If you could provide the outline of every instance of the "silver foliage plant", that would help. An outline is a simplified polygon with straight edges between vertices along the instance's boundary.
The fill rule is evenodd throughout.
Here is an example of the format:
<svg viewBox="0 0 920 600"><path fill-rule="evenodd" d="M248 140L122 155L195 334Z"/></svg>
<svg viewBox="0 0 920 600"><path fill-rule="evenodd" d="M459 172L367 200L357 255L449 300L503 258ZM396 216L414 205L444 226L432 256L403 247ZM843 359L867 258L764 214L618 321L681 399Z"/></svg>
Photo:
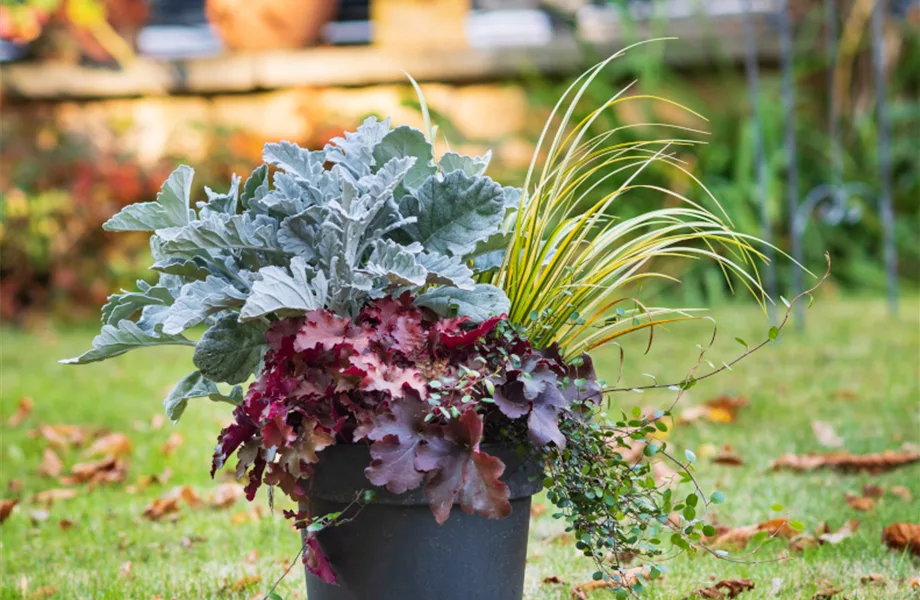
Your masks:
<svg viewBox="0 0 920 600"><path fill-rule="evenodd" d="M310 151L288 142L266 144L262 164L240 187L241 179L234 175L229 191L221 194L205 187L207 201L191 204L192 168L182 165L169 176L155 202L130 204L103 225L108 231L151 231L152 269L160 273L155 286L139 280L135 291L111 295L102 310L103 328L88 351L63 363L83 364L107 359L141 347L164 345L193 345L195 370L175 385L164 402L168 416L177 421L191 398L205 397L238 405L244 395L241 385L260 369L266 346L264 335L271 320L322 308L353 318L370 299L409 292L418 304L443 316L464 315L478 321L508 311L509 300L500 288L476 280L502 263L507 240L502 225L518 207L521 189L501 186L484 175L490 156L470 157L448 152L435 163L432 145L422 131L369 117L358 129L332 141L321 151ZM197 342L184 336L187 329L203 324L208 327ZM233 386L229 393L220 392L218 382Z"/></svg>

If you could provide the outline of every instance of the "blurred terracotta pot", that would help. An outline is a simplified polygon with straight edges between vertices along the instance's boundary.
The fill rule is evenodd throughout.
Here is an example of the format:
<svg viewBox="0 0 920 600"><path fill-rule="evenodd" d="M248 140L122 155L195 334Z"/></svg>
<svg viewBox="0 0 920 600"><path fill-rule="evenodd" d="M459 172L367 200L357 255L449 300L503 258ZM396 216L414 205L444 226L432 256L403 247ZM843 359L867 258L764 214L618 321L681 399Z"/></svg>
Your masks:
<svg viewBox="0 0 920 600"><path fill-rule="evenodd" d="M206 0L206 16L226 46L235 50L262 50L296 48L315 44L319 37L322 27L336 15L339 0Z"/></svg>

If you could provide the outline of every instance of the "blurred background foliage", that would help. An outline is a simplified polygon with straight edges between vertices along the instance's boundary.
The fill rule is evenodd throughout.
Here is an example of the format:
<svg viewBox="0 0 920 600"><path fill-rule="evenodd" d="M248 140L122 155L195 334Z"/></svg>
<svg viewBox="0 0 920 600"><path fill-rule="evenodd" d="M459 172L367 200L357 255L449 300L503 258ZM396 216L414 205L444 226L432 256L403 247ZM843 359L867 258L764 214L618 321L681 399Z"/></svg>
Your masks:
<svg viewBox="0 0 920 600"><path fill-rule="evenodd" d="M3 197L0 224L0 319L21 322L38 315L80 320L91 314L110 292L152 275L140 266L148 262L145 235L110 235L100 225L125 203L151 200L170 171L182 161L196 166L196 187L226 188L231 172L246 174L259 160L261 144L278 138L235 126L198 125L196 151L190 155L171 150L153 158L141 157L123 139L136 124L110 117L104 129L62 127L47 105L29 106L31 118L3 118L0 122L0 193ZM596 82L583 104L582 117L634 80L640 81L630 92L665 96L707 116L706 124L662 102L633 102L597 121L596 133L618 126L653 121L679 123L707 130L706 143L677 154L712 192L741 231L757 235L760 229L751 109L743 67L728 60L682 69L671 68L661 59L662 46L648 46L613 66L610 76ZM868 192L849 201L858 208L858 219L826 223L818 209L804 236L807 264L818 269L825 249L834 257L833 282L849 292L881 293L885 285L878 211L878 134L867 21L855 10L841 13L842 36L848 37L836 61L844 181L864 182ZM901 282L915 288L920 281L920 28L910 19L890 22L885 37L890 66L888 96L891 125L892 186ZM817 185L831 181L831 146L828 136L828 64L822 52L821 2L794 3L799 15L795 32L799 188L802 196ZM780 98L780 78L776 65L766 64L761 71L761 120L768 176L767 194L773 241L782 249L789 249L789 216L786 202L787 162L784 150L785 116ZM516 115L524 125L513 141L515 152L497 152L488 174L506 184L520 184L541 123L572 78L538 75L526 71L497 85L525 90L527 116ZM717 268L684 263L671 269L685 283L665 290L692 305L720 301L729 295ZM432 111L451 147L479 151L505 139L491 139L489 132L472 134L452 122L450 93L439 103L435 92ZM346 115L317 117L308 134L290 133L289 140L318 147L371 112L385 117L391 110L383 108ZM616 216L625 218L668 201L645 193L618 205ZM686 192L692 182L649 170L646 181ZM641 126L618 134L623 141L643 138L647 133ZM406 106L418 106L409 86L398 91ZM781 292L785 286L789 268L781 263L777 273ZM647 34L632 32L636 40Z"/></svg>

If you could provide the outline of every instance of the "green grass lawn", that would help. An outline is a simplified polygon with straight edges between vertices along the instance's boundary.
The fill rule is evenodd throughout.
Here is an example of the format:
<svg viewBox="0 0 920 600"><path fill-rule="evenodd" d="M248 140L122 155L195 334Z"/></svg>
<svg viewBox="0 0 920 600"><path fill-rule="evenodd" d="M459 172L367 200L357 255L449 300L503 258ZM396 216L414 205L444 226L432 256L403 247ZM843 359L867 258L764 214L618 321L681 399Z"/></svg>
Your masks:
<svg viewBox="0 0 920 600"><path fill-rule="evenodd" d="M141 516L148 502L176 485L190 484L203 498L220 482L209 479L210 454L228 406L193 400L179 426L149 427L168 388L190 369L190 350L183 348L151 349L85 367L62 367L53 361L86 350L95 330L89 326L24 332L3 329L0 368L2 375L0 497L24 499L1 527L2 569L1 598L42 597L65 598L259 598L282 573L299 548L299 540L279 513L235 524L233 516L251 509L242 499L230 509L182 508L176 521L150 522ZM718 377L700 383L680 402L686 407L724 393L745 395L750 402L733 423L698 422L675 427L668 441L677 450L690 449L700 455L696 472L705 491L724 490L728 500L717 508L717 522L737 526L754 524L776 516L770 505L784 504L783 515L803 521L810 531L826 520L834 529L850 518L863 520L857 534L837 545L826 545L778 560L788 549L777 541L740 564L708 557L672 560L664 577L653 585L648 597L678 599L721 578L749 577L757 587L739 598L808 598L825 586L843 588L838 598L915 598L904 580L920 575L919 559L886 550L879 540L883 526L898 521L920 522L920 466L916 465L880 475L843 475L823 470L805 474L769 471L769 461L787 452L822 451L810 425L815 419L831 424L852 453L877 452L920 440L920 300L904 298L899 319L888 318L883 301L820 299L809 312L806 331L784 330L779 341ZM30 513L40 508L29 500L36 493L60 485L36 474L46 443L27 434L40 423L92 425L127 434L134 444L126 483L80 491L76 497L52 504L49 519L33 524ZM558 542L561 526L547 511L533 520L525 597L536 600L569 599L570 585L541 583L553 574L572 585L589 580L594 567L569 544ZM706 344L711 330L699 323L657 332L652 353L642 355L644 339L633 339L626 347L626 385L648 383L643 373L652 373L661 381L679 379L696 360L698 343ZM719 321L719 341L706 357L718 364L743 350L734 339L737 335L752 343L765 337L770 323L752 306L729 306L714 312ZM846 506L844 492L858 493L866 483L907 486L913 494L912 502L887 493L872 512L860 513ZM666 408L674 392L625 393L611 398L611 411L633 407ZM740 467L719 466L705 457L708 449L729 443L746 463ZM130 493L124 488L141 476L161 473L167 467L174 473L168 483ZM299 563L277 590L285 599L305 597ZM18 428L6 424L23 395L34 399L35 409ZM619 354L605 351L597 354L600 376L615 380ZM176 431L186 441L168 458L159 447ZM859 579L874 572L885 576L888 586L866 586ZM66 468L83 459L78 448L61 454ZM73 520L75 527L62 531L59 519ZM9 491L14 479L20 490Z"/></svg>

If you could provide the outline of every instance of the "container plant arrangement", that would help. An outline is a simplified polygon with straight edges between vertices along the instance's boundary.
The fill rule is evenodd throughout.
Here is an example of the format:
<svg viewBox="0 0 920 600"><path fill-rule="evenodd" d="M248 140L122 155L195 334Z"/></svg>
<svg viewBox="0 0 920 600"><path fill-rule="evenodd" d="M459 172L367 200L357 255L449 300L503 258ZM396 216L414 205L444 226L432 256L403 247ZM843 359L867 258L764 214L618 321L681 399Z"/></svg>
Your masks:
<svg viewBox="0 0 920 600"><path fill-rule="evenodd" d="M636 178L653 163L682 170L668 148L692 142L675 136L619 146L609 134L585 136L595 117L631 98L618 95L576 126L567 124L575 102L612 57L585 73L562 98L547 123L523 189L500 185L484 175L490 156L433 155L435 133L421 98L427 132L371 118L317 152L284 142L265 145L262 165L242 184L235 176L226 194L205 188L207 200L191 204L192 169L182 165L169 177L156 201L129 205L104 225L111 231L149 231L157 281L110 297L102 312L103 326L90 351L66 362L84 364L152 345L185 345L193 348L194 371L177 383L164 402L168 416L178 421L190 399L199 397L232 404L234 422L219 433L211 474L235 457L237 477L246 477L249 499L263 486L296 500L300 510L285 513L302 532L309 598L322 600L368 598L522 598L530 497L543 487L574 535L577 547L599 565L595 578L609 582L621 597L659 575L655 560L674 549L705 552L706 507L722 495L705 496L692 480L692 455L677 461L674 481L660 485L647 458L670 455L666 443L645 441L667 427L661 419L667 412L609 418L603 411L603 395L613 390L596 377L589 352L630 333L693 318L687 311L652 307L624 294L631 284L659 276L647 264L664 256L712 259L764 301L754 262L763 258L750 237L737 233L701 203L661 189L648 190L673 196L676 204L620 222L613 217L624 195L644 188ZM616 192L597 198L591 194L597 183L611 177L624 180ZM647 562L637 570L619 566L627 553ZM196 342L185 334L200 324L207 328ZM696 381L692 372L676 388L684 390ZM680 494L680 480L692 489Z"/></svg>

